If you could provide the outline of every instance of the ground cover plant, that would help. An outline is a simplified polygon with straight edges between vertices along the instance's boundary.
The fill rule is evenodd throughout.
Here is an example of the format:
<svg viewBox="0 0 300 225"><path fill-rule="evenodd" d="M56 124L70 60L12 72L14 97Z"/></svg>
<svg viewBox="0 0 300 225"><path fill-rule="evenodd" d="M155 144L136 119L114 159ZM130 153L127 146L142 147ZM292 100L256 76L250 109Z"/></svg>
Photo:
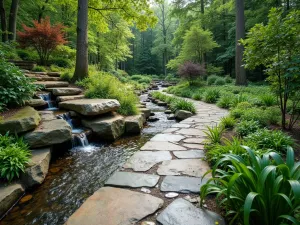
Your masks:
<svg viewBox="0 0 300 225"><path fill-rule="evenodd" d="M27 165L29 161L30 153L29 148L23 140L19 138L8 135L10 134L2 135L0 133L0 178L4 179L10 182L14 179L20 177L21 173L25 171L26 165Z"/></svg>

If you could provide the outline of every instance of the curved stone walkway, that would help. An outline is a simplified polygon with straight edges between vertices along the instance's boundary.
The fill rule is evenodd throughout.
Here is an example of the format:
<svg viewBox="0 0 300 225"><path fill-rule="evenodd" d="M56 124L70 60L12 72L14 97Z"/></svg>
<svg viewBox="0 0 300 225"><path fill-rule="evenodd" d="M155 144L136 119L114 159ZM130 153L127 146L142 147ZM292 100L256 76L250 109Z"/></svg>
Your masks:
<svg viewBox="0 0 300 225"><path fill-rule="evenodd" d="M209 126L214 126L218 124L221 118L227 115L227 110L221 109L214 105L188 99L195 103L197 110L197 114L175 125L161 133L156 135L128 160L121 171L117 171L106 183L107 187L101 188L90 197L69 219L66 224L91 225L95 224L100 225L128 225L132 224L151 225L159 224L168 225L220 225L225 223L222 217L215 213L205 209L197 208L194 204L199 201L197 198L202 184L201 177L210 169L208 163L203 160L204 155L202 142L205 138L204 130Z"/></svg>

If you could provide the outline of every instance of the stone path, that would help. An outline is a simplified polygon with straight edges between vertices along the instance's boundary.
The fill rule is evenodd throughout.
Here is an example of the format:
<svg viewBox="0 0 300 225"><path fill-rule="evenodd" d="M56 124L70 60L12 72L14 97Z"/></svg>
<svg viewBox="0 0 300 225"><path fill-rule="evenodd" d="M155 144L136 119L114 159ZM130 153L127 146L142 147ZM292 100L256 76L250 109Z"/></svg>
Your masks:
<svg viewBox="0 0 300 225"><path fill-rule="evenodd" d="M225 224L224 219L215 213L208 210L199 208L194 205L199 194L201 185L206 181L200 178L210 169L208 163L204 161L203 142L206 136L203 132L206 128L206 126L217 125L222 117L226 116L228 112L213 105L188 99L195 103L197 110L197 114L177 124L161 133L156 135L141 148L141 151L135 153L123 167L122 171L118 171L106 182L106 186L113 186L119 188L101 188L82 205L70 218L66 224L96 224L101 225L112 224L128 224L153 225L157 224L168 225L221 225ZM165 198L166 195L175 197L173 199ZM108 220L108 215L111 220Z"/></svg>

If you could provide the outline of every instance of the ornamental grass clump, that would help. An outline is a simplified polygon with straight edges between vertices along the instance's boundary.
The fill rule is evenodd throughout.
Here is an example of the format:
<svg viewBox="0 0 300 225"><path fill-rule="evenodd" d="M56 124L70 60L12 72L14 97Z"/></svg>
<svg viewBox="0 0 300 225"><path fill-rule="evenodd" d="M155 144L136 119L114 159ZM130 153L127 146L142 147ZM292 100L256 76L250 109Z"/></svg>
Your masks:
<svg viewBox="0 0 300 225"><path fill-rule="evenodd" d="M212 178L207 181L201 188L200 194L202 207L205 197L211 194L216 194L218 202L226 211L226 215L230 220L230 224L259 225L257 224L270 225L295 224L300 224L296 219L296 215L300 207L300 162L295 162L294 153L291 147L288 147L286 161L276 152L270 152L266 153L261 156L257 156L254 151L247 147L243 147L247 152L248 158L246 159L239 155L233 154L225 154L220 158L211 171L207 172L212 174Z"/></svg>

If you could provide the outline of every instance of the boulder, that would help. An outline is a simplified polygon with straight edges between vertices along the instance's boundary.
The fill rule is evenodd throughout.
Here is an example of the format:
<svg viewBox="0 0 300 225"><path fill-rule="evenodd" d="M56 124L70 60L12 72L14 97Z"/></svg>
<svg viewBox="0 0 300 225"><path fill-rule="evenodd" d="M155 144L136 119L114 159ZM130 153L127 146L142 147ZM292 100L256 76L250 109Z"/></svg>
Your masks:
<svg viewBox="0 0 300 225"><path fill-rule="evenodd" d="M143 115L141 114L138 115L125 117L125 132L131 134L137 134L141 133L141 131L143 127L144 121L145 121Z"/></svg>
<svg viewBox="0 0 300 225"><path fill-rule="evenodd" d="M173 112L171 110L167 110L166 109L165 114L171 114Z"/></svg>
<svg viewBox="0 0 300 225"><path fill-rule="evenodd" d="M159 106L167 106L167 103L162 101L158 101L157 104Z"/></svg>
<svg viewBox="0 0 300 225"><path fill-rule="evenodd" d="M13 115L6 118L2 120L0 118L0 133L4 134L8 132L8 131L13 134L16 133L20 133L28 131L35 129L38 125L41 119L38 112L31 107L27 106L21 109Z"/></svg>
<svg viewBox="0 0 300 225"><path fill-rule="evenodd" d="M166 118L169 120L175 120L175 115L173 114L168 114L170 115Z"/></svg>
<svg viewBox="0 0 300 225"><path fill-rule="evenodd" d="M148 119L149 122L155 122L159 120L159 118L152 116L151 115Z"/></svg>
<svg viewBox="0 0 300 225"><path fill-rule="evenodd" d="M115 111L120 107L120 103L116 100L112 99L81 99L77 100L73 100L62 102L59 103L59 108L61 108L74 111L86 116L93 116L103 114L110 112Z"/></svg>
<svg viewBox="0 0 300 225"><path fill-rule="evenodd" d="M39 114L42 120L42 121L46 121L55 120L57 119L56 116L55 116L53 111L39 111Z"/></svg>
<svg viewBox="0 0 300 225"><path fill-rule="evenodd" d="M150 110L146 108L140 108L140 112L143 114L144 114L145 119L149 118L151 113L151 110Z"/></svg>
<svg viewBox="0 0 300 225"><path fill-rule="evenodd" d="M86 96L82 95L72 95L70 96L58 96L56 100L58 102L62 102L72 100L82 99Z"/></svg>
<svg viewBox="0 0 300 225"><path fill-rule="evenodd" d="M17 202L24 193L24 189L23 188L20 184L16 183L6 185L0 184L0 218Z"/></svg>
<svg viewBox="0 0 300 225"><path fill-rule="evenodd" d="M175 115L176 119L181 120L187 119L188 118L194 115L191 113L191 112L183 110L177 110L175 113Z"/></svg>
<svg viewBox="0 0 300 225"><path fill-rule="evenodd" d="M80 94L82 91L81 89L77 88L53 88L52 91L53 95L58 96L67 96Z"/></svg>
<svg viewBox="0 0 300 225"><path fill-rule="evenodd" d="M49 148L45 148L43 149L39 149L32 151L31 150L32 155L30 159L28 167L26 168L25 173L21 175L21 179L22 183L26 188L30 188L43 182L48 172L50 160L51 158L51 149Z"/></svg>
<svg viewBox="0 0 300 225"><path fill-rule="evenodd" d="M104 140L108 140L111 141L115 140L125 133L125 121L123 116L113 113L114 114L107 115L101 118L85 119L82 120L82 124L86 127L87 127L93 130L98 136Z"/></svg>
<svg viewBox="0 0 300 225"><path fill-rule="evenodd" d="M31 99L27 101L24 103L28 106L35 107L39 107L46 106L47 104L47 102L42 99Z"/></svg>
<svg viewBox="0 0 300 225"><path fill-rule="evenodd" d="M72 130L69 124L65 121L60 119L55 119L57 120L53 120L43 121L35 130L24 135L24 140L28 143L31 148L36 148L58 144L63 143L72 139Z"/></svg>

